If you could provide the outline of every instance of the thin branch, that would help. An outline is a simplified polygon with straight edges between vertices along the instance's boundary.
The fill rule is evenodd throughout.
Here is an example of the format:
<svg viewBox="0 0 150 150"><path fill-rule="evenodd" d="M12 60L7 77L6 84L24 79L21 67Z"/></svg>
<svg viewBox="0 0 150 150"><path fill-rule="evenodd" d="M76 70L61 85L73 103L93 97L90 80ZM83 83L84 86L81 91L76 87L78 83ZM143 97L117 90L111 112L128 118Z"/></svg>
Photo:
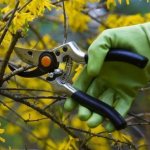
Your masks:
<svg viewBox="0 0 150 150"><path fill-rule="evenodd" d="M26 6L32 2L32 0L28 0L24 5L19 8L20 7L17 8L18 12L21 12ZM13 10L14 12L14 9L10 11L2 17L3 22L4 21L9 19L9 15L12 14ZM67 0L61 0L59 1L53 2L50 4L55 5L56 5L62 2L63 1L69 1ZM0 28L0 30L1 30L1 29Z"/></svg>
<svg viewBox="0 0 150 150"><path fill-rule="evenodd" d="M104 138L115 142L118 143L127 144L125 145L132 146L134 148L135 146L131 143L125 142L119 141L121 140L116 140L107 136L102 135L103 132L99 134L92 133L88 131L84 130L71 127L68 127L64 124L60 122L54 117L49 113L45 111L44 111L39 107L32 104L27 101L23 100L20 100L17 96L12 94L12 93L5 91L0 91L1 95L5 96L9 98L10 98L15 101L23 104L31 108L40 113L40 114L45 116L50 119L55 123L67 133L73 137L75 138L79 138L72 132L70 131L72 130L77 131L81 133L85 133L90 135L93 136Z"/></svg>
<svg viewBox="0 0 150 150"><path fill-rule="evenodd" d="M128 122L131 120L136 118L136 119L149 123L149 121L144 119L144 118L141 117L146 116L150 116L150 113L141 113L137 114L131 113L127 113L132 117L129 117L125 120Z"/></svg>
<svg viewBox="0 0 150 150"><path fill-rule="evenodd" d="M63 2L68 1L70 0L58 0L60 1L52 2L53 5L58 5L56 4Z"/></svg>
<svg viewBox="0 0 150 150"><path fill-rule="evenodd" d="M143 91L141 92L146 91L150 90L150 87L142 87L144 88L140 88L139 91Z"/></svg>
<svg viewBox="0 0 150 150"><path fill-rule="evenodd" d="M65 6L65 2L63 0L62 4L63 8L62 6L63 10L64 22L64 39L63 43L66 43L67 39L67 34L68 36L67 31L67 18Z"/></svg>
<svg viewBox="0 0 150 150"><path fill-rule="evenodd" d="M29 22L29 27L37 37L38 39L41 43L42 44L44 49L47 49L46 43L44 42L41 35L35 27L30 23Z"/></svg>
<svg viewBox="0 0 150 150"><path fill-rule="evenodd" d="M20 7L17 8L18 12L19 12L25 8L32 0L28 0L24 5L19 8ZM3 16L3 21L7 20L10 14L13 14L11 13L15 10L14 9L8 12L8 13Z"/></svg>
<svg viewBox="0 0 150 150"><path fill-rule="evenodd" d="M0 102L2 105L3 105L12 112L19 118L24 121L25 121L23 117L19 115L16 111L11 108L5 103L1 101Z"/></svg>
<svg viewBox="0 0 150 150"><path fill-rule="evenodd" d="M32 0L28 0L23 6L19 8L18 12L22 11L31 1L32 3Z"/></svg>
<svg viewBox="0 0 150 150"><path fill-rule="evenodd" d="M45 138L42 138L35 135L30 129L23 126L15 121L16 120L11 120L2 116L0 116L0 118L1 118L6 121L22 129L22 130L26 135L26 133L29 134L34 138L39 141L43 141L41 142L45 141ZM47 142L46 145L53 149L53 146L48 144Z"/></svg>
<svg viewBox="0 0 150 150"><path fill-rule="evenodd" d="M8 63L13 50L18 40L22 35L21 36L21 31L17 31L15 35L14 35L9 47L4 59L4 62L3 60L2 65L0 69L0 88L2 86L3 82L3 78L5 71L6 67Z"/></svg>
<svg viewBox="0 0 150 150"><path fill-rule="evenodd" d="M50 21L50 22L54 22L60 24L61 22L58 18L58 17L53 16L49 16L45 15L38 18L43 19Z"/></svg>
<svg viewBox="0 0 150 150"><path fill-rule="evenodd" d="M106 28L108 29L111 28L107 25L102 21L101 21L95 17L86 12L82 11L82 13L88 16L92 19Z"/></svg>
<svg viewBox="0 0 150 150"><path fill-rule="evenodd" d="M53 91L47 90L36 89L28 88L1 88L0 86L0 90L5 90L9 91L7 90L14 91L28 91L32 92L33 91L44 92L48 92L49 93Z"/></svg>
<svg viewBox="0 0 150 150"><path fill-rule="evenodd" d="M55 123L67 133L73 137L76 138L78 137L72 132L63 124L60 122L49 113L45 111L43 111L40 107L36 106L35 105L30 103L30 102L24 100L20 100L20 98L17 98L19 97L9 92L5 91L0 91L0 94L9 98L15 101L23 104L33 109L38 112L42 115L46 116L47 117L53 121Z"/></svg>
<svg viewBox="0 0 150 150"><path fill-rule="evenodd" d="M23 121L27 123L32 122L37 122L42 120L46 120L50 118L40 118L38 119L31 120L29 119Z"/></svg>
<svg viewBox="0 0 150 150"><path fill-rule="evenodd" d="M17 65L13 62L12 61L8 61L9 64L16 65L16 67L20 67L20 65ZM0 61L1 63L4 62L4 61L5 60L0 58Z"/></svg>
<svg viewBox="0 0 150 150"><path fill-rule="evenodd" d="M9 26L10 26L15 14L15 12L16 12L19 5L19 0L17 0L16 4L11 16L7 22L7 23L2 34L0 38L0 46L8 30Z"/></svg>
<svg viewBox="0 0 150 150"><path fill-rule="evenodd" d="M43 108L43 110L46 110L47 109L59 101L60 100L56 100L54 101L48 105Z"/></svg>
<svg viewBox="0 0 150 150"><path fill-rule="evenodd" d="M150 122L141 122L139 123L128 123L128 126L134 126L141 125L139 126L144 125L150 125Z"/></svg>
<svg viewBox="0 0 150 150"><path fill-rule="evenodd" d="M26 95L28 96L18 96L17 98L21 100L24 99L56 99L60 101L61 100L65 99L65 97L57 96L30 96Z"/></svg>
<svg viewBox="0 0 150 150"><path fill-rule="evenodd" d="M2 82L7 81L12 77L18 74L19 73L27 70L33 68L33 66L27 65L28 66L24 66L19 68L15 70L9 74L4 76L3 80L4 81Z"/></svg>
<svg viewBox="0 0 150 150"><path fill-rule="evenodd" d="M129 146L136 147L131 143L129 143L118 140L116 140L107 136L101 135L108 132L105 131L97 134L95 133L94 133L84 130L71 127L67 127L68 129L76 131L81 133L85 133L91 136L95 137L99 137L104 138L111 141L118 143L119 143L125 144Z"/></svg>

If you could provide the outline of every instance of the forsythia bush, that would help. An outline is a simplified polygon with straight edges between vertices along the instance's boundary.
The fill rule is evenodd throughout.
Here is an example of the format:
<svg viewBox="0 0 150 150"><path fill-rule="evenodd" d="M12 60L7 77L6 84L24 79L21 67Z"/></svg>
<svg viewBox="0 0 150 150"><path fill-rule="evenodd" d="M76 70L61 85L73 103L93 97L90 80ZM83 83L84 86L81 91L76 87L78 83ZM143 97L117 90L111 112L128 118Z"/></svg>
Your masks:
<svg viewBox="0 0 150 150"><path fill-rule="evenodd" d="M96 0L29 0L1 0L0 3L0 78L0 120L1 124L0 133L0 149L24 149L64 150L69 150L88 149L97 150L101 149L106 150L110 150L112 146L118 149L122 147L135 148L133 143L134 139L132 135L124 132L115 131L114 133L110 134L106 133L104 129L101 125L94 129L89 129L86 124L78 119L74 113L68 113L63 110L63 98L62 100L53 92L53 88L51 84L46 82L39 78L34 78L24 79L20 77L12 75L9 69L3 66L4 70L2 68L2 63L9 60L9 63L14 63L18 65L18 67L26 65L20 61L13 52L11 46L14 48L16 46L34 49L51 49L58 45L63 43L64 38L62 29L68 32L68 40L72 39L71 34L76 41L82 47L87 48L89 43L104 29L131 25L150 21L150 14L148 13L144 15L139 14L131 15L120 15L113 13L110 7L115 7L117 4L115 0L108 0L104 1ZM105 9L105 15L94 17L94 9ZM76 73L72 80L74 81L78 76L83 67L82 65L76 65L75 68ZM18 32L21 34L14 45L12 44L14 39ZM137 147L141 145L145 145L145 139L140 139ZM15 101L15 96L20 96L25 97L18 102ZM11 76L6 81L2 82L7 76ZM126 0L126 2L129 6L130 1ZM118 0L121 6L122 0ZM99 25L95 24L96 21ZM4 94L5 91L8 92Z"/></svg>

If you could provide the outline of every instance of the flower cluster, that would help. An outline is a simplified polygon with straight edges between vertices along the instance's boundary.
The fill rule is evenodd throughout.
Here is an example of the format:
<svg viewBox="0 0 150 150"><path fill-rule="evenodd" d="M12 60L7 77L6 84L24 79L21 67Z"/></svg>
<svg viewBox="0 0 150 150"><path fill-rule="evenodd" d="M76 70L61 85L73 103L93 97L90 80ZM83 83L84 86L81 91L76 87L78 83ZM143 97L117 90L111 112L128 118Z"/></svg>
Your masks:
<svg viewBox="0 0 150 150"><path fill-rule="evenodd" d="M131 15L122 15L114 14L110 14L105 21L105 25L110 28L113 28L127 26L134 25L143 23L148 22L150 21L150 13L148 13L144 15L139 14ZM104 30L107 28L103 26L101 26L100 29L100 31Z"/></svg>
<svg viewBox="0 0 150 150"><path fill-rule="evenodd" d="M10 31L13 33L14 33L18 30L22 29L23 31L28 24L28 22L30 22L34 20L36 18L43 15L46 8L50 11L53 6L49 0L33 0L31 1L23 0L19 2L19 5L16 11L14 18L10 27ZM14 0L3 0L0 4L4 4L1 6L3 6L0 13L2 13L2 16L4 16L4 24L6 19L7 20L11 15L13 10L14 10L14 6L16 5L16 1ZM2 22L0 23L1 25L2 23Z"/></svg>

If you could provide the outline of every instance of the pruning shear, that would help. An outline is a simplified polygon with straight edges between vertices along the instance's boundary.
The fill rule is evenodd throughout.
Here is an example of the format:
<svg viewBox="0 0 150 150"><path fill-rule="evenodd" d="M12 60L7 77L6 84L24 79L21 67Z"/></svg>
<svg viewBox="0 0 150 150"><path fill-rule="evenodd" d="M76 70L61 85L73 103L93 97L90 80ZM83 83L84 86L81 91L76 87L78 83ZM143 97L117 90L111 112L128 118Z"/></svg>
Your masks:
<svg viewBox="0 0 150 150"><path fill-rule="evenodd" d="M57 47L52 50L46 50L42 51L30 49L26 49L17 47L16 46L14 50L18 57L24 62L36 68L33 70L25 71L18 73L18 75L24 77L28 78L37 77L47 74L47 79L46 77L47 82L48 82L52 83L54 88L57 92L58 93L64 93L66 94L75 100L80 104L86 107L92 111L98 114L100 114L108 118L113 124L117 130L119 130L125 128L127 124L123 117L112 107L105 103L85 93L74 88L71 84L71 79L73 75L72 70L73 62L75 62L81 64L86 64L88 61L88 55L83 51L79 48L75 42L72 41L61 45ZM111 49L108 53L105 59L105 61L122 61L136 66L140 68L144 68L146 65L148 61L149 60L145 57L135 53L120 49ZM15 65L10 64L9 67L13 72L17 69ZM60 64L64 61L65 65L64 69L60 69Z"/></svg>

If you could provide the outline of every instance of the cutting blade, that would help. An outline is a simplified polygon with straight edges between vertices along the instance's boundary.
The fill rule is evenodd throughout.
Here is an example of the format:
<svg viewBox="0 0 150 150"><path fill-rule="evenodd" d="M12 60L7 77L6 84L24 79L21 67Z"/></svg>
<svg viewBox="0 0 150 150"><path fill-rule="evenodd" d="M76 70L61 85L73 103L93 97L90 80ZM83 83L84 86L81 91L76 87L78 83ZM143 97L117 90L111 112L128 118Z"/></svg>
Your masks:
<svg viewBox="0 0 150 150"><path fill-rule="evenodd" d="M18 57L24 62L30 65L37 66L38 66L39 57L43 51L41 50L29 49L17 47L15 47L14 50Z"/></svg>

